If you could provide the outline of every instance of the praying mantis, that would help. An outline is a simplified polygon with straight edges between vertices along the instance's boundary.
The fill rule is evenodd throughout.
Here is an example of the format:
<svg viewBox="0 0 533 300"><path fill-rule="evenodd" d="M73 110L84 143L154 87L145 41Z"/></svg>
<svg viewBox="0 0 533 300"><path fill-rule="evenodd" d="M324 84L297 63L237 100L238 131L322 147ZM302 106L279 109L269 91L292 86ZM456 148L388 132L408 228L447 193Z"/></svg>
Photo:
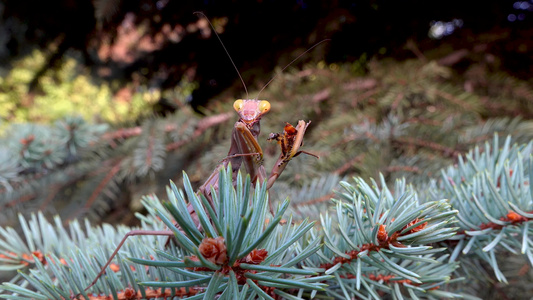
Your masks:
<svg viewBox="0 0 533 300"><path fill-rule="evenodd" d="M319 157L308 152L299 150L303 142L303 137L307 128L310 123L300 120L296 127L286 123L283 133L271 134L268 140L276 140L280 146L281 153L271 172L267 180L265 169L263 165L263 152L257 140L260 130L260 121L263 116L270 111L271 106L269 102L265 100L258 100L260 93L277 77L276 73L262 88L255 99L239 99L235 101L233 107L239 116L239 120L236 122L232 131L230 148L227 156L223 163L217 166L206 182L199 188L199 192L205 196L212 206L210 186L218 190L218 178L220 168L226 168L231 162L233 175L234 180L243 161L247 173L250 175L253 184L259 181L261 183L266 179L267 190L271 188L274 183L283 171L290 160L299 154L304 153L318 158ZM243 85L246 95L248 92L245 83L225 46L215 30L215 34L232 63ZM324 39L309 48L294 59L281 70L282 72L293 63L311 50L329 39ZM194 13L203 16L214 29L208 18L201 12ZM193 214L192 207L189 207L189 213Z"/></svg>
<svg viewBox="0 0 533 300"><path fill-rule="evenodd" d="M260 133L260 119L270 111L271 105L267 100L258 100L259 94L274 80L275 75L259 92L255 99L239 99L234 102L233 106L239 117L232 130L230 148L226 157L214 170L205 182L198 189L197 193L204 195L211 206L213 206L212 191L217 191L220 171L221 168L227 168L231 164L234 184L239 170L243 164L246 171L250 176L252 183L266 184L266 190L270 189L281 174L291 159L303 153L319 158L318 156L299 149L303 144L303 137L310 122L300 120L295 127L287 122L282 133L271 133L268 140L276 140L281 149L281 153L268 178L263 163L263 151L258 142L258 137ZM139 235L150 235L169 236L169 240L175 234L171 230L132 230L126 234L96 277L84 290L86 291L93 286L104 273L128 237ZM329 40L322 40L301 54L281 70L284 70L303 55L320 44ZM190 203L187 207L189 214L193 217L196 213ZM236 66L232 61L247 94L246 86ZM220 38L215 32L216 37L218 38L227 54L231 58ZM77 298L81 294L72 295L71 299ZM200 228L199 222L195 221L196 225ZM204 14L198 13L208 20Z"/></svg>
<svg viewBox="0 0 533 300"><path fill-rule="evenodd" d="M218 178L220 168L225 168L231 163L234 179L243 162L247 173L250 175L252 184L266 182L267 185L266 190L270 189L276 180L281 174L290 160L294 157L302 153L314 156L318 158L318 156L299 149L303 142L303 137L307 128L310 123L300 120L296 128L287 122L283 133L275 133L270 134L269 140L276 140L281 147L281 153L272 170L268 179L263 163L263 152L257 140L260 130L260 120L265 114L269 112L271 106L268 101L251 99L247 100L238 99L234 103L233 107L239 116L239 120L235 124L233 128L230 148L227 156L223 163L217 166L209 178L199 189L199 193L202 193L208 200L211 204L211 186L218 190Z"/></svg>

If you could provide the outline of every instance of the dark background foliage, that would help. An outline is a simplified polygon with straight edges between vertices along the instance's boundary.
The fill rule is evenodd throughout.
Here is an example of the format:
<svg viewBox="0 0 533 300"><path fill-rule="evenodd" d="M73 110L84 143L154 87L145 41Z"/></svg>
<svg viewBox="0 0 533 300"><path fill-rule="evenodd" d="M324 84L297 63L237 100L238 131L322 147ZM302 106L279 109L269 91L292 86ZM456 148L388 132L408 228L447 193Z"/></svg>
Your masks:
<svg viewBox="0 0 533 300"><path fill-rule="evenodd" d="M189 32L186 27L199 21L195 11L204 12L210 19L227 18L222 37L235 63L242 72L246 83L267 81L273 68L280 65L280 57L296 48L305 48L325 38L331 39L326 53L319 53L329 62L348 62L356 60L364 53L370 57L378 55L404 59L414 55L405 45L407 40L413 40L423 53L445 43L456 49L472 47L471 42L481 34L494 35L487 38L486 51L501 57L503 68L520 77L526 78L531 72L531 64L522 63L531 60L532 20L531 9L520 9L521 1L454 1L438 2L416 1L181 1L166 0L154 1L86 0L24 1L6 0L2 6L2 40L0 46L0 61L8 67L11 59L24 54L34 47L46 47L51 43L57 44L56 50L49 55L46 69L55 67L68 49L76 49L83 53L84 64L92 68L93 76L124 81L139 80L155 87L168 88L177 84L185 73L200 84L191 99L194 106L205 105L208 100L235 82L237 77L216 39L202 37L202 30ZM143 36L149 36L153 38L145 48L121 50L117 48L110 56L102 54L104 46L121 44L121 31L140 24L146 26ZM448 22L454 19L462 20L463 26L452 35L439 39L431 39L428 35L431 23L438 21ZM161 99L162 108L172 109L172 99ZM44 70L32 80L31 89L38 89L38 77ZM130 36L129 40L143 37ZM179 36L179 41L172 34Z"/></svg>

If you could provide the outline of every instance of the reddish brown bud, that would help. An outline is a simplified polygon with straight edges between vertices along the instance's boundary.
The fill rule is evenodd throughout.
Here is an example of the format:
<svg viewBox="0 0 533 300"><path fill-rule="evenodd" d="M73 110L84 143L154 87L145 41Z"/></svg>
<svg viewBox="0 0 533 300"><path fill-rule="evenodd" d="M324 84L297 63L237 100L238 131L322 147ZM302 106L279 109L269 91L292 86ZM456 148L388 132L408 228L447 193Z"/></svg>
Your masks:
<svg viewBox="0 0 533 300"><path fill-rule="evenodd" d="M35 138L36 137L32 134L29 135L25 138L21 139L20 142L21 144L26 146L27 145L33 142Z"/></svg>
<svg viewBox="0 0 533 300"><path fill-rule="evenodd" d="M418 232L426 228L426 227L428 223L429 222L425 222L416 227L411 230L413 232Z"/></svg>
<svg viewBox="0 0 533 300"><path fill-rule="evenodd" d="M407 234L409 234L421 231L421 230L425 229L428 223L429 222L424 222L417 226L418 227L413 228L406 233ZM407 224L404 228L407 228L417 223L422 220L419 220L417 217L416 219Z"/></svg>
<svg viewBox="0 0 533 300"><path fill-rule="evenodd" d="M38 251L33 251L32 254L33 255L43 264L46 264L46 260L42 252L41 252L37 250Z"/></svg>
<svg viewBox="0 0 533 300"><path fill-rule="evenodd" d="M129 288L124 289L124 298L127 299L134 299L136 295L136 293L134 289L127 287Z"/></svg>
<svg viewBox="0 0 533 300"><path fill-rule="evenodd" d="M200 261L198 257L194 255L188 257L191 261L195 261L196 262Z"/></svg>
<svg viewBox="0 0 533 300"><path fill-rule="evenodd" d="M224 243L224 237L217 237L216 239L212 238L205 238L199 246L199 250L203 257L212 262L218 265L222 265L227 262L228 258L227 257L227 249Z"/></svg>
<svg viewBox="0 0 533 300"><path fill-rule="evenodd" d="M113 272L117 272L120 271L120 267L119 265L115 263L111 263L109 266L110 268Z"/></svg>
<svg viewBox="0 0 533 300"><path fill-rule="evenodd" d="M260 250L254 249L247 255L245 259L246 263L255 264L259 264L265 260L265 259L268 255L268 251L267 251L264 249L258 249Z"/></svg>
<svg viewBox="0 0 533 300"><path fill-rule="evenodd" d="M379 242L382 243L387 241L388 237L388 235L386 229L386 225L380 225L378 231L377 237Z"/></svg>
<svg viewBox="0 0 533 300"><path fill-rule="evenodd" d="M510 211L507 215L507 217L508 221L513 222L523 222L527 221L527 218L520 215L514 212Z"/></svg>

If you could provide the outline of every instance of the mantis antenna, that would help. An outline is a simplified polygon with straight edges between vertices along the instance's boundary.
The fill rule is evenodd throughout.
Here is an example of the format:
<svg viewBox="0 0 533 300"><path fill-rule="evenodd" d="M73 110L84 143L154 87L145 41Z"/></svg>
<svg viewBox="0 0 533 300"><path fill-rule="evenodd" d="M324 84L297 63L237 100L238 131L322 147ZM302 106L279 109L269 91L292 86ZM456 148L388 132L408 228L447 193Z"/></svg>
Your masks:
<svg viewBox="0 0 533 300"><path fill-rule="evenodd" d="M291 65L304 55L309 52L313 49L319 45L323 43L332 40L330 39L325 39L315 44L299 55L283 68L280 73L281 73L285 70ZM262 91L277 77L279 73L277 73L263 86L254 99L258 99Z"/></svg>
<svg viewBox="0 0 533 300"><path fill-rule="evenodd" d="M231 57L231 56L225 46L221 39L216 31L215 27L213 25L204 13L200 12L194 12L194 14L197 14L203 16L207 21L210 25L213 30L214 33L218 39L227 55L228 56L240 79L246 93L247 97L248 99L249 97L249 96L247 88L245 83L237 67Z"/></svg>
<svg viewBox="0 0 533 300"><path fill-rule="evenodd" d="M245 83L238 69L221 39L213 25L204 13L200 12L194 12L194 14L198 14L205 18L213 30L215 35L221 44L223 48L230 60L237 73L246 93L248 99L249 98L249 94ZM327 41L330 41L330 39L325 39L315 44L299 55L283 68L280 73L281 73L285 70L304 55L319 45ZM263 86L254 99L258 99L262 91L277 77L279 73L277 73Z"/></svg>

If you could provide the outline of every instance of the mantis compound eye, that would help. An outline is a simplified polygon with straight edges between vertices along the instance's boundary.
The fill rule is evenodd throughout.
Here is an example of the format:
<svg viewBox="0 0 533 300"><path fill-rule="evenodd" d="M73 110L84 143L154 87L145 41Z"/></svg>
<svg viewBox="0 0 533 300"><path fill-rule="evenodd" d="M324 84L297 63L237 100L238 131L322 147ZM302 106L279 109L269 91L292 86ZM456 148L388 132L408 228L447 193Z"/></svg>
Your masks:
<svg viewBox="0 0 533 300"><path fill-rule="evenodd" d="M238 112L240 112L242 109L244 105L244 103L242 99L239 99L235 101L233 105L234 109Z"/></svg>
<svg viewBox="0 0 533 300"><path fill-rule="evenodd" d="M271 106L269 102L265 100L262 100L259 104L258 108L261 113L266 113L270 110Z"/></svg>

